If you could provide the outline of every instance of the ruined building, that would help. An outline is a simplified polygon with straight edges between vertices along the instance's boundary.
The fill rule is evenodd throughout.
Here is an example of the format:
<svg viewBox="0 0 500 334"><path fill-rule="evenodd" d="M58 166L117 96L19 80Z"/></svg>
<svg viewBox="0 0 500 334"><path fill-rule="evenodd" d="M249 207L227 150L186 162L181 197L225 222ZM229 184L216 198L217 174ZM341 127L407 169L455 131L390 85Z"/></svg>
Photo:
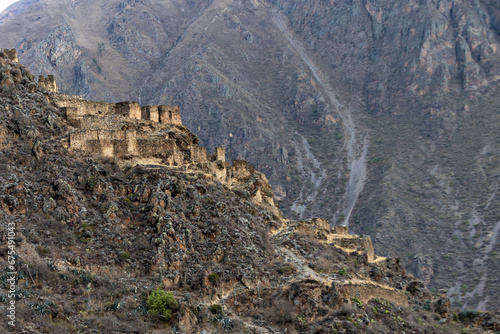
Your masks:
<svg viewBox="0 0 500 334"><path fill-rule="evenodd" d="M185 167L191 164L198 164L221 181L230 183L231 178L231 167L225 160L224 148L217 148L216 153L210 155L205 148L198 145L198 138L189 131L182 123L179 106L141 106L135 102L130 101L114 103L87 101L83 98L69 95L57 94L54 98L55 103L63 110L69 123L76 128L70 133L69 148L73 150L78 149L101 155L126 159L148 158L156 159L156 163L170 167Z"/></svg>
<svg viewBox="0 0 500 334"><path fill-rule="evenodd" d="M63 112L69 124L74 128L69 135L69 150L81 150L100 155L128 160L134 163L155 165L174 168L188 169L193 167L206 173L224 183L229 184L233 182L246 181L256 174L263 185L269 183L263 174L256 172L254 167L250 165L245 161L237 160L232 165L225 161L225 149L221 147L217 148L214 153L207 152L206 148L199 145L198 138L183 125L179 106L157 105L141 106L137 102L128 101L115 103L88 101L79 96L62 94L58 93L54 76L50 75L46 78L41 75L38 80L38 88L48 93L54 102ZM272 193L270 186L268 191L256 189L252 196L254 200L274 205Z"/></svg>
<svg viewBox="0 0 500 334"><path fill-rule="evenodd" d="M73 128L69 135L69 150L81 150L100 155L128 160L132 160L136 163L145 163L161 165L168 167L187 168L193 165L223 182L230 184L234 172L237 181L240 177L249 177L248 171L255 170L248 163L241 161L232 166L225 161L225 148L219 148L212 154L198 144L198 138L183 125L179 106L156 105L142 106L135 102L129 101L115 103L88 101L80 96L59 94L54 74L46 76L40 75L38 79L38 89L47 93L56 106L63 111L68 122ZM0 54L0 58L14 62L18 62L17 50L13 49L4 49Z"/></svg>
<svg viewBox="0 0 500 334"><path fill-rule="evenodd" d="M6 58L12 61L13 62L18 62L18 58L16 49L5 49L2 51L0 51L0 58Z"/></svg>
<svg viewBox="0 0 500 334"><path fill-rule="evenodd" d="M54 75L49 75L45 78L44 76L40 75L38 78L38 88L42 90L45 90L49 92L57 93L58 91Z"/></svg>

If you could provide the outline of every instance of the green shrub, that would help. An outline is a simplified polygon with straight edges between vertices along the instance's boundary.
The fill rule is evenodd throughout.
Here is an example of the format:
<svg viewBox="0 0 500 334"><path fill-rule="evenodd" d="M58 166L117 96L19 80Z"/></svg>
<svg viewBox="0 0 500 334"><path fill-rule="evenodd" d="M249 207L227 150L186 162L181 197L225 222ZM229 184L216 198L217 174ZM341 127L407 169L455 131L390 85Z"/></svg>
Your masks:
<svg viewBox="0 0 500 334"><path fill-rule="evenodd" d="M90 271L84 271L83 269L79 271L80 282L83 284L87 284L93 281Z"/></svg>
<svg viewBox="0 0 500 334"><path fill-rule="evenodd" d="M352 302L360 306L363 306L363 304L358 298L354 297L352 298Z"/></svg>
<svg viewBox="0 0 500 334"><path fill-rule="evenodd" d="M47 265L50 270L55 271L57 270L57 266L52 262L51 261L47 262Z"/></svg>
<svg viewBox="0 0 500 334"><path fill-rule="evenodd" d="M42 302L34 305L34 307L40 314L45 315L50 313L55 306L53 303L48 300L45 300Z"/></svg>
<svg viewBox="0 0 500 334"><path fill-rule="evenodd" d="M92 176L90 177L86 180L86 185L88 188L89 189L93 189L97 183L98 181L99 180L95 177Z"/></svg>
<svg viewBox="0 0 500 334"><path fill-rule="evenodd" d="M221 314L222 312L222 306L218 304L212 304L210 308L210 312L213 314Z"/></svg>
<svg viewBox="0 0 500 334"><path fill-rule="evenodd" d="M222 313L213 318L214 323L215 322L219 322L224 331L229 331L233 329L234 328L234 324L232 320ZM220 305L216 305L219 306L220 308Z"/></svg>
<svg viewBox="0 0 500 334"><path fill-rule="evenodd" d="M278 273L281 275L285 276L289 276L295 273L295 269L291 266L287 264L285 264L280 268L278 269Z"/></svg>
<svg viewBox="0 0 500 334"><path fill-rule="evenodd" d="M172 317L173 312L177 311L178 307L178 303L174 297L172 292L167 292L159 288L152 291L147 301L148 312L152 314L157 314L164 318L165 321L169 321Z"/></svg>
<svg viewBox="0 0 500 334"><path fill-rule="evenodd" d="M218 284L216 283L220 282L220 278L219 274L215 273L212 273L208 275L208 280L213 284Z"/></svg>
<svg viewBox="0 0 500 334"><path fill-rule="evenodd" d="M220 322L221 325L224 330L227 331L231 330L233 328L233 324L232 320L226 317L225 317L221 319Z"/></svg>
<svg viewBox="0 0 500 334"><path fill-rule="evenodd" d="M459 316L461 320L463 320L467 318L472 319L473 319L481 314L481 312L476 310L462 310Z"/></svg>
<svg viewBox="0 0 500 334"><path fill-rule="evenodd" d="M339 274L337 275L346 276L347 274L347 268L344 268L340 269L337 273Z"/></svg>

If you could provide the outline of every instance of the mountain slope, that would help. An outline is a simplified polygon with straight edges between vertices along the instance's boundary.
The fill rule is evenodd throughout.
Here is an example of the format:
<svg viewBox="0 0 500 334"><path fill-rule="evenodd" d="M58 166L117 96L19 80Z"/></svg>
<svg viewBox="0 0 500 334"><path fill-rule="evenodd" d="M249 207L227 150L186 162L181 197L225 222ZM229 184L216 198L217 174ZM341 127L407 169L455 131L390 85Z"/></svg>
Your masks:
<svg viewBox="0 0 500 334"><path fill-rule="evenodd" d="M498 216L496 212L498 173L497 111L494 99L499 72L498 45L498 5L493 1L372 1L330 2L313 0L296 2L284 1L100 1L72 2L48 0L35 3L25 1L22 14L6 17L0 25L0 45L18 48L22 60L35 74L55 73L62 91L106 101L136 100L143 104L177 104L183 109L185 122L209 149L225 145L229 158L245 158L267 174L284 213L297 218L325 217L334 225L348 223L355 231L372 235L378 252L393 256L400 255L406 268L436 288L446 288L455 305L488 309L498 309L498 292Z"/></svg>
<svg viewBox="0 0 500 334"><path fill-rule="evenodd" d="M119 110L82 116L79 122L68 116L68 108L94 103L47 91L33 82L33 75L24 67L0 53L0 170L0 205L1 239L5 241L0 248L0 308L10 321L0 323L3 332L72 333L149 333L166 332L189 333L215 332L254 333L299 333L337 332L354 333L421 332L446 333L466 330L477 334L500 330L500 316L490 312L450 310L449 300L443 296L433 297L422 282L407 274L397 259L375 256L369 236L348 235L346 227L331 228L326 220L286 221L272 203L272 192L265 177L243 161L234 161L230 181L207 172L205 163L197 163L193 155L196 138L185 126L125 115ZM136 139L147 137L138 128L147 128L152 137L168 132L186 158L176 166L135 160L131 155L107 156L75 148L74 134L88 127L102 134L107 130L140 133ZM56 107L66 98L66 108ZM153 149L143 143L143 152ZM89 139L94 148L99 140ZM117 124L126 125L120 130L115 129ZM16 305L13 313L7 308Z"/></svg>

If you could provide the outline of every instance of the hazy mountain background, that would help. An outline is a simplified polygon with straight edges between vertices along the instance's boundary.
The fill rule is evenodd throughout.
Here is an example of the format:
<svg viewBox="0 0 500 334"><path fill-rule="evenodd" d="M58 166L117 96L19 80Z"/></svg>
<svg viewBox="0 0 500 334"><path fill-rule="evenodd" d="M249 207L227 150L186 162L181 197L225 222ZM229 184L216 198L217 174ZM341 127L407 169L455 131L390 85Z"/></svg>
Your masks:
<svg viewBox="0 0 500 334"><path fill-rule="evenodd" d="M498 237L500 230L500 130L499 59L500 5L497 1L414 0L282 1L100 0L32 0L19 2L0 15L0 47L18 49L20 60L35 74L56 74L60 91L106 101L135 100L142 104L174 104L182 107L184 121L206 147L226 146L229 159L244 158L266 173L285 214L294 218L325 217L332 225L349 224L353 231L372 236L377 253L401 257L407 269L437 289L446 288L455 306L494 310L500 307L500 241Z"/></svg>

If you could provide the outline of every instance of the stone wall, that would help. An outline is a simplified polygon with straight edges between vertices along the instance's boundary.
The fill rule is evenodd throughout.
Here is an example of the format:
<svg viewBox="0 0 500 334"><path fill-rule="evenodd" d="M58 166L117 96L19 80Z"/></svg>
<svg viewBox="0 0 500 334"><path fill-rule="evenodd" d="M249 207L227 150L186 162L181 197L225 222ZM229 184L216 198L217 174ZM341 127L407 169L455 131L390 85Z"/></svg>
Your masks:
<svg viewBox="0 0 500 334"><path fill-rule="evenodd" d="M335 235L330 235L329 241L334 244L341 247L355 250L361 252L367 252L368 261L374 261L375 257L373 246L372 242L370 237L362 235L360 236L344 237L340 234L337 238Z"/></svg>
<svg viewBox="0 0 500 334"><path fill-rule="evenodd" d="M253 174L255 171L255 167L251 165L246 161L242 160L234 160L233 163L232 174L232 178L235 179L240 182L244 182L250 178Z"/></svg>
<svg viewBox="0 0 500 334"><path fill-rule="evenodd" d="M321 218L315 218L311 220L303 222L294 227L295 231L309 234L313 234L318 241L328 243L340 247L362 253L366 253L368 261L373 262L376 258L372 242L370 236L360 235L350 235L347 226L339 226L331 228L328 222Z"/></svg>
<svg viewBox="0 0 500 334"><path fill-rule="evenodd" d="M142 115L142 119L149 120L155 122L159 122L159 117L158 106L154 105L150 105L152 106L146 106L141 108Z"/></svg>
<svg viewBox="0 0 500 334"><path fill-rule="evenodd" d="M86 116L105 116L115 114L130 118L148 120L154 122L158 122L167 125L182 125L180 111L179 107L165 106L156 106L154 105L141 107L138 103L129 101L117 103L98 102L90 101L71 96L65 96L55 99L56 105L60 108L64 108L68 121L78 124L81 119Z"/></svg>
<svg viewBox="0 0 500 334"><path fill-rule="evenodd" d="M70 133L70 145L71 149L76 149L87 150L87 142L93 140L98 140L98 131L96 130L85 130L81 131L77 131Z"/></svg>
<svg viewBox="0 0 500 334"><path fill-rule="evenodd" d="M3 52L0 52L0 58L6 58L12 61L13 62L19 62L18 59L18 57L16 49L4 49Z"/></svg>
<svg viewBox="0 0 500 334"><path fill-rule="evenodd" d="M222 162L218 161L218 162L214 163L214 169L213 174L222 182L229 184L231 184L231 168L230 164L226 162Z"/></svg>
<svg viewBox="0 0 500 334"><path fill-rule="evenodd" d="M397 305L406 307L409 305L407 296L401 291L373 283L363 282L350 281L337 285L337 292L350 301L355 298L364 303L366 303L375 298L387 300Z"/></svg>
<svg viewBox="0 0 500 334"><path fill-rule="evenodd" d="M68 122L69 123L73 126L78 127L81 125L81 119L78 107L62 107L61 110L65 116Z"/></svg>
<svg viewBox="0 0 500 334"><path fill-rule="evenodd" d="M181 115L180 112L180 108L177 106L172 106L160 105L162 106L158 106L159 118L159 122L163 124L176 125L182 125Z"/></svg>
<svg viewBox="0 0 500 334"><path fill-rule="evenodd" d="M170 166L180 166L184 164L184 155L176 145L175 140L166 138L148 136L133 130L124 131L120 130L114 130L101 129L97 130L79 130L70 134L70 145L71 149L78 149L105 156L122 158L135 157L154 157L164 159L166 164Z"/></svg>
<svg viewBox="0 0 500 334"><path fill-rule="evenodd" d="M216 148L216 160L220 161L225 162L225 149L221 147L217 147L219 148Z"/></svg>
<svg viewBox="0 0 500 334"><path fill-rule="evenodd" d="M45 90L49 92L56 93L58 92L57 86L54 75L49 75L45 78L42 74L38 78L38 88L42 90Z"/></svg>
<svg viewBox="0 0 500 334"><path fill-rule="evenodd" d="M77 100L75 101L67 100L56 101L57 106L62 110L70 124L77 127L81 126L81 122L84 116L103 116L116 113L116 104L103 102L84 101Z"/></svg>
<svg viewBox="0 0 500 334"><path fill-rule="evenodd" d="M161 105L159 106L153 105L141 107L137 102L129 101L113 103L88 101L79 96L60 94L54 97L54 101L59 108L65 108L65 113L68 121L75 126L80 126L82 118L86 116L104 116L114 114L130 118L137 119L147 120L167 125L174 125L181 126L182 122L180 108L176 106ZM57 92L57 87L55 79L53 75L49 75L46 79L44 76L39 76L38 83L39 88L51 92Z"/></svg>
<svg viewBox="0 0 500 334"><path fill-rule="evenodd" d="M190 153L191 157L191 161L196 162L204 162L208 161L206 148L195 145L192 144L191 147Z"/></svg>
<svg viewBox="0 0 500 334"><path fill-rule="evenodd" d="M337 226L332 228L332 233L336 234L349 235L348 226Z"/></svg>
<svg viewBox="0 0 500 334"><path fill-rule="evenodd" d="M138 156L139 152L137 146L137 132L135 131L125 131L125 139L127 147L127 153L134 156Z"/></svg>
<svg viewBox="0 0 500 334"><path fill-rule="evenodd" d="M214 176L220 181L227 184L231 184L231 173L232 173L230 164L226 162L216 161L210 161L203 163L198 163L197 165L200 169L206 173Z"/></svg>
<svg viewBox="0 0 500 334"><path fill-rule="evenodd" d="M96 154L121 158L127 158L138 157L145 158L152 157L162 159L163 163L169 166L182 166L190 163L194 163L200 166L203 165L206 172L215 176L220 180L226 182L230 182L232 171L231 166L226 162L216 158L217 154L208 154L205 148L193 143L189 146L182 148L178 147L175 138L169 138L169 135L161 135L150 132L138 131L130 129L80 129L75 131L70 134L70 148L82 150ZM71 113L75 111L76 107L65 107L68 118L72 118Z"/></svg>
<svg viewBox="0 0 500 334"><path fill-rule="evenodd" d="M126 117L138 119L142 119L142 115L141 106L135 102L127 101L123 102L121 102L116 104L115 110L116 114Z"/></svg>

